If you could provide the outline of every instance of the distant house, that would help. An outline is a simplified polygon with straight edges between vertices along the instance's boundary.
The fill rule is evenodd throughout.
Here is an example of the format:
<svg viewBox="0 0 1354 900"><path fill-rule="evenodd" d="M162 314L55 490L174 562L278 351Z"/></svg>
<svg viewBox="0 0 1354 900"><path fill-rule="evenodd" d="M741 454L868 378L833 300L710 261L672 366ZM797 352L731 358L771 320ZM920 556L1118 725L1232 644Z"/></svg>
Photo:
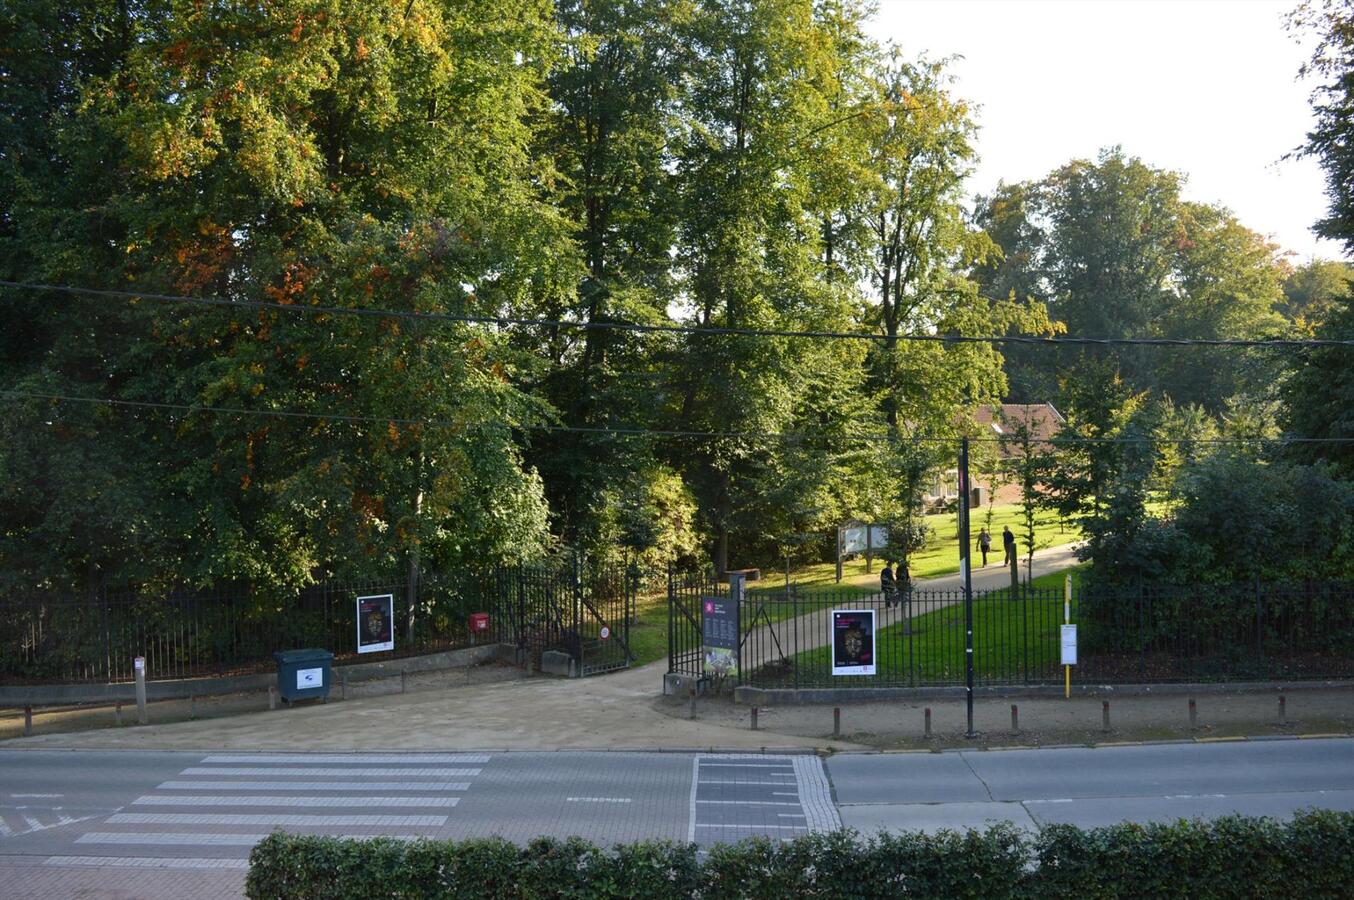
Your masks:
<svg viewBox="0 0 1354 900"><path fill-rule="evenodd" d="M1010 435L1023 424L1027 426L1035 443L1045 449L1049 440L1060 432L1066 420L1050 402L1032 404L981 405L974 410L972 421L979 427L978 435L984 438ZM925 498L928 505L938 506L958 500L958 473L955 465L938 473ZM995 485L996 502L1000 504L1018 502L1021 496L1018 485ZM979 503L987 502L987 493L994 488L985 482L978 473L974 473L974 484L979 490ZM1000 452L1004 458L1010 458L1018 452L1012 447L1001 447Z"/></svg>
<svg viewBox="0 0 1354 900"><path fill-rule="evenodd" d="M1029 428L1032 439L1040 446L1047 447L1049 439L1058 434L1066 420L1050 402L1033 404L1003 404L999 407L988 405L979 406L975 411L974 420L984 431L988 431L997 436L1009 435L1023 425ZM1003 455L1007 457L1015 454L1010 447L1003 449Z"/></svg>

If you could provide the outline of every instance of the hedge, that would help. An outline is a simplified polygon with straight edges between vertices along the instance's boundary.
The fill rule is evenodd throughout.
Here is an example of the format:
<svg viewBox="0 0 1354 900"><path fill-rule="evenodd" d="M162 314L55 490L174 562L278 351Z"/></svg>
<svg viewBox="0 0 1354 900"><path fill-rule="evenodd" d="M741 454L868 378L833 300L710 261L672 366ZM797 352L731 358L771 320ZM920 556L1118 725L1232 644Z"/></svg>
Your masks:
<svg viewBox="0 0 1354 900"><path fill-rule="evenodd" d="M1354 893L1354 813L1310 811L1286 822L1238 817L1150 825L1126 824L1091 830L1056 824L1033 836L1003 824L984 831L888 834L866 837L849 830L807 835L785 843L758 839L714 846L702 859L696 846L653 841L601 849L583 840L540 838L522 847L498 838L450 842L346 839L273 833L253 848L247 882L248 897L305 900L352 898L507 898L513 900L560 898L671 900L830 898L837 900L908 897L941 898L1242 898L1279 896L1344 898Z"/></svg>

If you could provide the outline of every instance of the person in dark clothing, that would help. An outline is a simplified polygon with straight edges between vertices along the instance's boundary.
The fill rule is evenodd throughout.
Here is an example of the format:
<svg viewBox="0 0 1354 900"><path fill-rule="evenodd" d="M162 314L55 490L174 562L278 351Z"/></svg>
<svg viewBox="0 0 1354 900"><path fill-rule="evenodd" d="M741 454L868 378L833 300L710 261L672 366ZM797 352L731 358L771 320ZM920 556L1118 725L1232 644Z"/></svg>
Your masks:
<svg viewBox="0 0 1354 900"><path fill-rule="evenodd" d="M978 538L978 545L982 558L982 566L985 567L988 563L988 557L991 547L991 536L985 527L980 530Z"/></svg>
<svg viewBox="0 0 1354 900"><path fill-rule="evenodd" d="M892 605L896 596L897 589L895 577L891 562L886 561L885 565L880 574L880 584L886 608Z"/></svg>
<svg viewBox="0 0 1354 900"><path fill-rule="evenodd" d="M1003 565L1008 566L1018 558L1017 555L1016 538L1007 525L1003 532L1003 544L1005 556Z"/></svg>

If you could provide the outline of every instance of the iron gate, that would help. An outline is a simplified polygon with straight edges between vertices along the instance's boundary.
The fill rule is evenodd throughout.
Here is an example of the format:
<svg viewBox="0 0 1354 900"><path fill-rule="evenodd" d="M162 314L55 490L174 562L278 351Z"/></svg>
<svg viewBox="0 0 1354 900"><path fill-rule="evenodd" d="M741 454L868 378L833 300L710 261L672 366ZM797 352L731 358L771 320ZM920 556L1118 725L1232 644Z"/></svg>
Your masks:
<svg viewBox="0 0 1354 900"><path fill-rule="evenodd" d="M630 647L630 626L634 616L638 571L618 566L584 566L577 559L561 564L503 570L498 574L499 596L525 662L533 669L540 669L543 653L563 652L573 660L576 674L591 675L629 667L633 657Z"/></svg>

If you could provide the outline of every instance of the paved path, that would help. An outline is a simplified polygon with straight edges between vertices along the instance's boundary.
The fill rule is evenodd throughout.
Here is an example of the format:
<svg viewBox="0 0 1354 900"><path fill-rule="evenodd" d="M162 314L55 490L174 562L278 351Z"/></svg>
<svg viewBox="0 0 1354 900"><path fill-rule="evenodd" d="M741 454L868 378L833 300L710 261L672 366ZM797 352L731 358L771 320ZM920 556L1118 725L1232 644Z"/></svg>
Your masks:
<svg viewBox="0 0 1354 900"><path fill-rule="evenodd" d="M744 641L744 666L750 670L765 662L778 659L793 646L800 652L828 645L831 640L831 608L824 607L801 615L780 620L751 629ZM844 598L832 604L838 607L857 605L877 610L877 630L962 602L963 581L960 572L928 579L919 579L914 582L914 601L906 607L884 608L881 594L864 594L859 602ZM1077 564L1074 543L1036 551L1033 562L1034 577L1062 570ZM992 591L1008 588L1010 584L1009 568L994 563L974 571L972 580L975 596ZM744 610L756 611L757 595L750 595ZM1021 563L1021 578L1025 577L1025 564Z"/></svg>

